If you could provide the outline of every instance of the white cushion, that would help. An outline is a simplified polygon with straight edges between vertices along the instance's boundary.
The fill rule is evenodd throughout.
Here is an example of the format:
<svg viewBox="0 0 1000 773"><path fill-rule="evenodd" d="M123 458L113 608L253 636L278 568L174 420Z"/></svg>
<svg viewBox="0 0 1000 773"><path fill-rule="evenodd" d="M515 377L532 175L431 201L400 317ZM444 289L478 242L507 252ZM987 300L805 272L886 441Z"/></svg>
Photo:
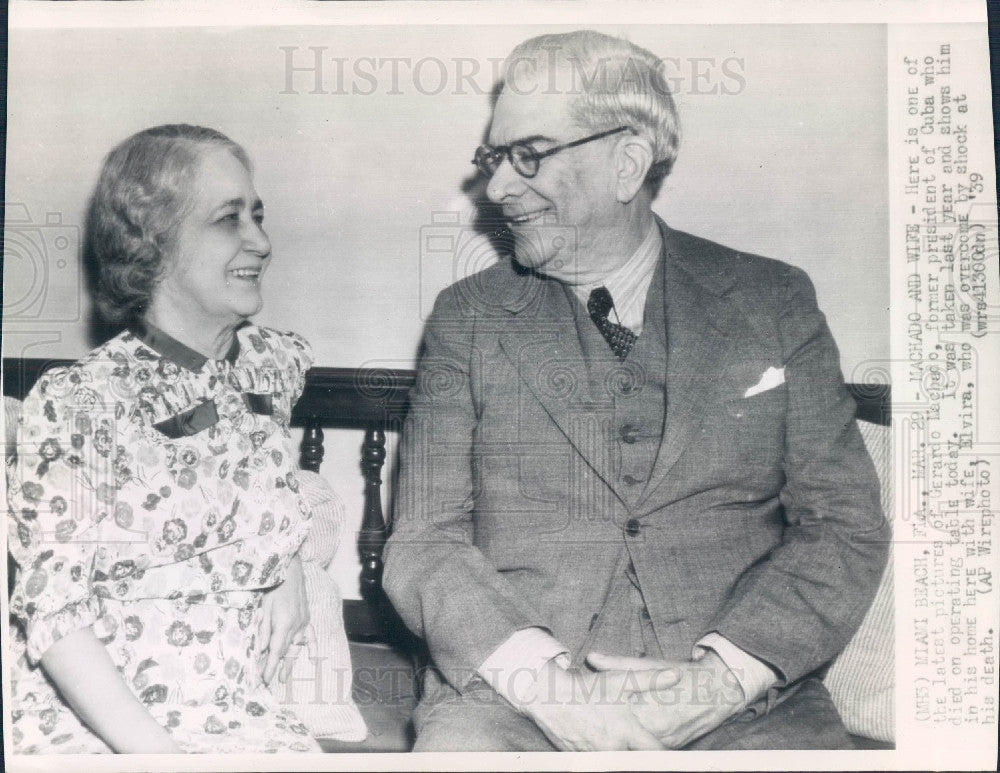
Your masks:
<svg viewBox="0 0 1000 773"><path fill-rule="evenodd" d="M343 605L336 583L325 570L338 548L346 519L345 506L330 484L317 473L301 470L297 473L301 492L312 509L310 531L299 552L303 565L311 624L306 632L306 646L291 647L285 659L292 659L293 665L285 684L273 679L270 689L275 698L294 712L315 737L331 738L344 741L362 741L368 733L365 724L352 699L353 678L349 647L342 616Z"/></svg>
<svg viewBox="0 0 1000 773"><path fill-rule="evenodd" d="M895 737L894 625L893 558L891 544L889 559L874 600L858 631L830 668L825 678L825 683L849 733L892 743ZM859 421L862 434L879 476L883 511L891 521L893 511L891 428Z"/></svg>
<svg viewBox="0 0 1000 773"><path fill-rule="evenodd" d="M312 561L325 568L332 560L339 546L341 535L344 531L346 523L346 510L343 502L331 485L320 474L300 469L297 473L301 493L313 511L309 534L298 552L303 561Z"/></svg>
<svg viewBox="0 0 1000 773"><path fill-rule="evenodd" d="M277 678L272 681L269 689L278 702L293 711L315 737L349 741L363 741L367 735L367 728L352 698L353 675L349 648L342 617L342 603L336 584L323 568L310 560L303 563L310 616L310 623L305 636L306 646L292 646L285 659L292 659L292 670L283 684Z"/></svg>

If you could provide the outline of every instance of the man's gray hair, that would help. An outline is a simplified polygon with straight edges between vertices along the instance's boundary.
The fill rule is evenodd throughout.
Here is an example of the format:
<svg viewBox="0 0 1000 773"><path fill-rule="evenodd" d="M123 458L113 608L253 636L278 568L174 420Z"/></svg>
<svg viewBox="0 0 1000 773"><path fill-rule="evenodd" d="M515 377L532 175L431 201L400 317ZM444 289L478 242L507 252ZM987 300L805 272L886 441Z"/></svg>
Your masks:
<svg viewBox="0 0 1000 773"><path fill-rule="evenodd" d="M680 127L678 115L663 72L663 62L649 51L625 40L589 30L579 30L567 33L541 35L522 42L510 54L504 64L503 81L505 86L517 91L519 78L529 75L544 83L544 75L554 67L567 68L572 76L570 86L577 94L572 118L584 128L595 132L627 125L649 140L653 148L653 162L646 183L657 184L670 173L678 151Z"/></svg>

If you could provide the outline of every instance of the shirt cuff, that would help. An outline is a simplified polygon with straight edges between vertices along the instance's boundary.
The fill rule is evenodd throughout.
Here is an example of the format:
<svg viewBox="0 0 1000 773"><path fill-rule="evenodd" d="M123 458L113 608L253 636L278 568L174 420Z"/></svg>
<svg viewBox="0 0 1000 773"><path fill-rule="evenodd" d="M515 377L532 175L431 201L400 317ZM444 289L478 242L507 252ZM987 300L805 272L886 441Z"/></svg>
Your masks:
<svg viewBox="0 0 1000 773"><path fill-rule="evenodd" d="M537 689L537 679L543 667L551 660L564 669L569 666L569 654L567 649L544 629L536 627L517 630L489 656L477 670L478 675L512 705L519 708L534 701Z"/></svg>
<svg viewBox="0 0 1000 773"><path fill-rule="evenodd" d="M708 649L713 650L733 673L739 683L745 697L745 706L753 703L778 681L778 677L770 667L731 642L720 634L714 631L705 635L695 644L691 659L700 660Z"/></svg>

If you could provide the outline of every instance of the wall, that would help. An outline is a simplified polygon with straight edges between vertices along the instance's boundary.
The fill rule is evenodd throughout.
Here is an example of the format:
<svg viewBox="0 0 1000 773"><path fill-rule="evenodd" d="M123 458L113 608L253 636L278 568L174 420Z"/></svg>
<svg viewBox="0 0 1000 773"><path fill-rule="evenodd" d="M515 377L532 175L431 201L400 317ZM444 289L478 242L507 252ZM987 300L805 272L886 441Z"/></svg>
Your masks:
<svg viewBox="0 0 1000 773"><path fill-rule="evenodd" d="M190 122L216 127L243 144L254 158L275 258L265 284L267 305L258 322L303 332L315 346L318 365L411 367L426 312L440 288L493 259L464 230L474 211L465 189L475 190L470 160L488 125L493 71L514 44L549 27L322 27L17 30L10 39L3 355L77 357L92 347L84 323L90 310L75 260L84 208L104 153L131 132L163 122ZM885 82L885 30L877 26L606 27L602 30L627 37L670 60L684 129L680 158L655 207L669 224L738 248L786 260L809 271L840 347L846 377L862 380L867 362L888 360L888 301ZM359 433L329 433L326 469L354 519L360 518L361 480L356 471ZM347 596L356 595L356 557L347 539L333 569ZM458 234L456 252L428 254L424 237L433 231Z"/></svg>

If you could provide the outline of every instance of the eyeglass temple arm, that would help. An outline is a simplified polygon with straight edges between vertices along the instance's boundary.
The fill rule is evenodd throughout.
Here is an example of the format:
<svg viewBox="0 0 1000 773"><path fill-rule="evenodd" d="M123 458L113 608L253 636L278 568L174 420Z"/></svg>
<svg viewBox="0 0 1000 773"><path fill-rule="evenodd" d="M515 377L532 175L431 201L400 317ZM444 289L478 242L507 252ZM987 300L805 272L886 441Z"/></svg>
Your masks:
<svg viewBox="0 0 1000 773"><path fill-rule="evenodd" d="M631 126L623 125L616 128L612 129L574 141L548 149L548 150L534 153L535 159L541 160L561 151L604 138L611 135L627 130L631 130ZM491 155L509 156L512 145L500 146L492 149ZM475 157L469 162L477 166L478 162Z"/></svg>
<svg viewBox="0 0 1000 773"><path fill-rule="evenodd" d="M617 133L632 129L625 124L614 129L607 130L603 132L593 135L540 152L535 153L535 158L540 160L563 150L579 146L586 143L598 140Z"/></svg>

